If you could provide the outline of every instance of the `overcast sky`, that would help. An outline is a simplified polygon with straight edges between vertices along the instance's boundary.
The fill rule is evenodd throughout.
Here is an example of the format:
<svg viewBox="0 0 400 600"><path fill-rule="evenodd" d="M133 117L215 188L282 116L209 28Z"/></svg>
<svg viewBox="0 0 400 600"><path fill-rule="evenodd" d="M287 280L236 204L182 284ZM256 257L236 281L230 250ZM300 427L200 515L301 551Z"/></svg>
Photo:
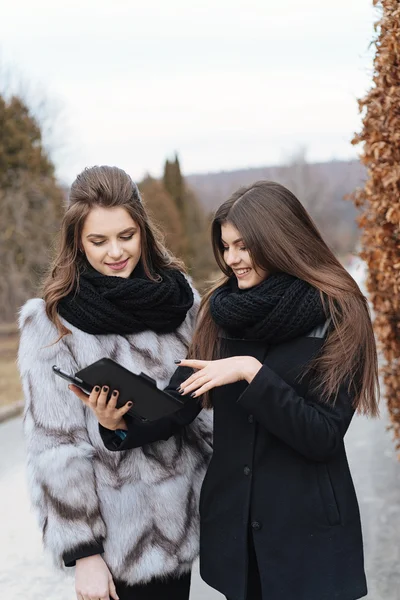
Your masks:
<svg viewBox="0 0 400 600"><path fill-rule="evenodd" d="M374 35L373 24L379 14L370 0L202 0L197 3L180 0L73 0L63 3L53 0L0 0L0 49L2 66L16 73L55 105L62 107L61 116L55 122L55 139L64 149L55 154L59 176L68 184L86 165L113 164L125 168L137 180L147 171L158 177L166 157L178 150L185 174L281 163L301 146L307 147L309 160L355 157L357 150L351 146L350 139L361 124L357 103L371 85L373 50L368 47Z"/></svg>

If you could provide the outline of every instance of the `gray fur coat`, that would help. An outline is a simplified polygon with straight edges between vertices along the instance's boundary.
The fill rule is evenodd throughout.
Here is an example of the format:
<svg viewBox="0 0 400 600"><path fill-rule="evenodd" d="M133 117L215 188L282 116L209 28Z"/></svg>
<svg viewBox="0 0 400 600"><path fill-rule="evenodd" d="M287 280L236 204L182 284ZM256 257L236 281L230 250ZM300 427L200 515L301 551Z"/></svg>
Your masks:
<svg viewBox="0 0 400 600"><path fill-rule="evenodd" d="M126 452L110 452L103 446L96 418L67 387L68 383L52 374L52 365L56 364L68 372L74 372L103 357L109 357L136 373L143 372L154 378L160 388L165 387L176 368L174 360L185 356L192 333L198 305L198 298L183 323L174 334L160 335L150 331L126 336L87 334L66 323L73 333L53 345L58 336L56 329L46 316L44 300L32 299L23 306L20 315L21 337L18 360L26 403L24 425L27 448L27 461L29 485L32 502L37 512L45 546L59 567L63 569L63 557L79 546L103 544L104 558L116 580L131 585L158 577L187 572L198 553L199 529L198 502L201 485L211 452L211 413L204 410L192 424L183 444L179 436Z"/></svg>

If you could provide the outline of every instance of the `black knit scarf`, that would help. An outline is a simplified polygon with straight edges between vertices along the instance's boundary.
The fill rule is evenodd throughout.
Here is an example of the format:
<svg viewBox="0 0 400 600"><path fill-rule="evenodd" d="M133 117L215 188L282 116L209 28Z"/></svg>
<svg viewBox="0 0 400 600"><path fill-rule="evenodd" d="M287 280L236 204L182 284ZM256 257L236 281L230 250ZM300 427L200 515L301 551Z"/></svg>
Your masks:
<svg viewBox="0 0 400 600"><path fill-rule="evenodd" d="M145 274L140 262L129 279L103 275L88 265L81 271L78 288L62 299L58 306L59 314L78 329L91 334L115 334L126 335L149 330L159 333L170 333L177 329L183 322L194 301L193 292L185 276L177 269L166 269L158 273L161 277L159 282L152 281Z"/></svg>
<svg viewBox="0 0 400 600"><path fill-rule="evenodd" d="M210 308L213 320L229 335L236 338L263 340L271 344L281 343L302 335L308 332L318 325L324 323L327 318L324 311L319 291L308 283L293 276L283 273L271 274L267 279L258 285L245 290L240 290L237 285L236 277L232 277L227 284L217 289L212 295Z"/></svg>

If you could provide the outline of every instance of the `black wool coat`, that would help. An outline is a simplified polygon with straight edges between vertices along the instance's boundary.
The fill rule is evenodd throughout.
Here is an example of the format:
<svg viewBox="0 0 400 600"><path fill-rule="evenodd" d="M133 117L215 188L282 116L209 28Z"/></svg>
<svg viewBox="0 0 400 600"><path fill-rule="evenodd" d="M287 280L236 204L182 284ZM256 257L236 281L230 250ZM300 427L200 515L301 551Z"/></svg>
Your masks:
<svg viewBox="0 0 400 600"><path fill-rule="evenodd" d="M324 404L312 390L309 374L302 378L307 364L321 349L326 328L320 327L309 334L269 348L264 342L227 339L223 340L223 356L252 355L264 364L250 385L240 382L213 389L212 396L214 411L214 451L203 485L200 498L201 531L200 544L200 571L204 580L232 600L246 600L248 548L248 536L252 535L260 574L263 598L270 600L355 600L367 594L363 560L363 547L358 504L347 460L343 439L353 415L352 400L344 385L340 390L335 404ZM193 400L188 400L183 410L172 419L164 419L147 429L131 424L126 440L122 443L113 432L100 429L107 448L121 450L180 434L184 431L184 424L197 416L199 408ZM188 375L188 369L178 368L168 389L171 394Z"/></svg>

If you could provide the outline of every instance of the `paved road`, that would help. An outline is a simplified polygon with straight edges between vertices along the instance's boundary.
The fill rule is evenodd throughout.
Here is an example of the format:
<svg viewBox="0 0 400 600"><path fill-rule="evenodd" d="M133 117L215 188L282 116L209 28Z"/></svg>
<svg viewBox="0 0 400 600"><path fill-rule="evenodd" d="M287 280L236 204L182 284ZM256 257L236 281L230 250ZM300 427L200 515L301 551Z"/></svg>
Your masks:
<svg viewBox="0 0 400 600"><path fill-rule="evenodd" d="M0 583L1 599L8 600L75 600L73 580L54 572L49 562L43 557L39 532L34 517L30 512L25 482L24 459L24 452L21 428L21 419L17 418L0 425ZM192 585L191 600L221 600L225 598L213 590L200 579L196 569Z"/></svg>
<svg viewBox="0 0 400 600"><path fill-rule="evenodd" d="M360 502L366 550L366 566L370 592L367 600L400 600L400 464L397 460L389 433L385 431L386 422L385 418L373 421L362 418L355 418L346 437L349 458ZM73 582L53 573L42 556L40 540L34 519L29 511L25 485L23 448L20 419L15 419L0 425L0 582L1 598L12 600L74 600ZM221 600L222 596L216 593L203 583L196 572L194 577L191 600Z"/></svg>

